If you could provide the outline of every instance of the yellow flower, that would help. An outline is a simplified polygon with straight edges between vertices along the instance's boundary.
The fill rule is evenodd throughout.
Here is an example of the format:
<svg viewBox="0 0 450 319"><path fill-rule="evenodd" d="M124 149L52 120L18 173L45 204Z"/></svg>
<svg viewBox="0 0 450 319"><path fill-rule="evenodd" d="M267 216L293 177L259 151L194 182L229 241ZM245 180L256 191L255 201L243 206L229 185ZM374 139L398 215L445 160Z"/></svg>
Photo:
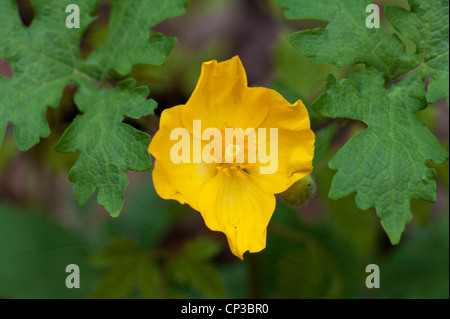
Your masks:
<svg viewBox="0 0 450 319"><path fill-rule="evenodd" d="M276 200L274 195L283 192L298 180L308 175L312 170L315 137L310 127L309 114L301 101L291 104L275 91L265 88L248 88L246 74L238 56L219 64L214 60L203 64L200 78L196 88L187 103L167 109L161 114L160 127L149 147L149 151L156 159L153 174L153 179L156 191L163 199L174 199L183 204L186 203L201 213L207 227L214 231L220 231L226 234L231 251L242 260L245 252L258 252L265 248L267 226L275 208ZM255 135L243 136L244 144L237 144L238 133L232 139L216 140L215 135L209 139L196 129L197 122L201 124L202 129L214 128L223 135L227 130L238 129L254 129ZM187 133L190 148L182 161L172 158L187 150L180 148L180 141L173 132L178 128L184 129ZM277 160L276 169L267 174L267 169L271 164L258 155L274 153L269 155L271 160ZM195 150L195 144L203 150L201 161ZM242 161L236 160L241 151L246 153ZM205 160L205 153L210 154L214 160L209 162ZM277 146L276 152L270 147ZM252 157L252 152L259 154Z"/></svg>

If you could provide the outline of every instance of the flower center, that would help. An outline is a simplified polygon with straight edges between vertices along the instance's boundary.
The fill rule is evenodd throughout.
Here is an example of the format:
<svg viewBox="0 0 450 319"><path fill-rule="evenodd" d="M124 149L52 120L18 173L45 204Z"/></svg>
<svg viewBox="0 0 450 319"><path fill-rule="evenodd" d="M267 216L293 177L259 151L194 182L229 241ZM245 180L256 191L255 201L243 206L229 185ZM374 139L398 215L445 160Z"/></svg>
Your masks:
<svg viewBox="0 0 450 319"><path fill-rule="evenodd" d="M230 156L236 157L238 154L240 149L238 145L229 144L226 149L226 153Z"/></svg>
<svg viewBox="0 0 450 319"><path fill-rule="evenodd" d="M226 144L225 138L222 139L222 162L216 166L217 170L222 173L229 177L236 175L242 179L248 179L249 170L253 168L256 165L248 163L248 154L249 150L248 143L249 143L248 138L245 138L243 143L240 145L236 144L238 139L235 137L232 143ZM226 136L224 130L221 130L222 136ZM242 161L242 156L244 160Z"/></svg>

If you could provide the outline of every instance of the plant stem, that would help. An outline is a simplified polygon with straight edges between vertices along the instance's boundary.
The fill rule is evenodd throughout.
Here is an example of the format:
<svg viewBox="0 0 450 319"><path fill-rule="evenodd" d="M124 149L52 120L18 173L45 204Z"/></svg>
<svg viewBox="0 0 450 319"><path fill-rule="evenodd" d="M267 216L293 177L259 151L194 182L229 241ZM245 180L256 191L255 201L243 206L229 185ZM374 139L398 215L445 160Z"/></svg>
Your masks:
<svg viewBox="0 0 450 319"><path fill-rule="evenodd" d="M262 297L260 281L259 267L258 262L258 256L255 254L249 254L248 258L249 276L249 290L250 298L255 299L261 299Z"/></svg>

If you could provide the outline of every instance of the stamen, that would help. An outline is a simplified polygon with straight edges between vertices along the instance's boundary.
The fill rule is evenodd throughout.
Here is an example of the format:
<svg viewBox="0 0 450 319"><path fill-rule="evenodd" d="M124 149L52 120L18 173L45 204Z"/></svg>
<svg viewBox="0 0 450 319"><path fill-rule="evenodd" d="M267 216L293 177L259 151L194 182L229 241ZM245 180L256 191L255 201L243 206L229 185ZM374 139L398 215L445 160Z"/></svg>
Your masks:
<svg viewBox="0 0 450 319"><path fill-rule="evenodd" d="M248 161L249 145L249 139L247 136L244 145L236 145L238 136L235 136L233 143L226 145L224 139L222 139L222 159L221 165L216 166L216 169L224 174L230 178L232 174L236 174L239 178L244 179L249 179L248 174L250 174L250 170L255 167L255 164L245 163ZM244 152L244 163L241 163L237 163L237 156L240 152ZM225 160L226 155L234 158L232 163L227 163ZM225 122L224 123L225 128L232 128ZM219 131L221 131L223 137L225 134L225 129ZM253 153L255 151L252 149Z"/></svg>
<svg viewBox="0 0 450 319"><path fill-rule="evenodd" d="M238 176L243 179L248 179L248 177L240 171L238 170L236 171Z"/></svg>
<svg viewBox="0 0 450 319"><path fill-rule="evenodd" d="M228 167L224 167L226 168L223 168L222 172L229 177L231 177L231 176L228 170Z"/></svg>

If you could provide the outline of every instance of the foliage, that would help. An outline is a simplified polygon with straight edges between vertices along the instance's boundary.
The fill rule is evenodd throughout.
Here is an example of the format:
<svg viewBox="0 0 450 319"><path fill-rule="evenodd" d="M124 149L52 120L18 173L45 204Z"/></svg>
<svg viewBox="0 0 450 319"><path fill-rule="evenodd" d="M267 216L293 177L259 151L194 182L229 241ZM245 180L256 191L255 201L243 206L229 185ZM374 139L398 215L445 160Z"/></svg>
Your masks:
<svg viewBox="0 0 450 319"><path fill-rule="evenodd" d="M81 298L86 296L90 291L97 276L96 270L89 266L87 259L93 248L90 243L82 240L74 233L64 229L44 215L42 211L27 209L1 204L0 209L0 249L1 253L0 264L0 295L12 298ZM68 274L63 272L68 264L77 264L81 270L81 282L80 289L67 289L64 283Z"/></svg>
<svg viewBox="0 0 450 319"><path fill-rule="evenodd" d="M330 168L337 170L329 195L333 199L341 198L355 191L357 207L365 210L373 206L381 219L381 223L393 244L397 244L406 224L411 220L410 203L411 198L420 198L432 202L436 201L436 171L425 164L428 159L440 164L448 160L448 153L433 134L413 114L441 98L448 98L448 57L449 53L448 0L430 1L409 0L410 11L394 6L386 6L386 14L393 26L402 34L415 42L417 50L412 54L407 54L404 45L396 35L387 33L381 28L367 28L365 21L368 15L365 9L370 2L345 0L333 1L310 1L278 0L288 10L285 15L290 19L318 19L328 22L327 28L301 31L288 36L289 41L315 63L332 63L338 66L364 64L365 68L361 72L350 74L348 78L338 82L332 74L327 76L327 90L313 104L313 109L324 116L354 119L365 123L367 128L347 142L330 162ZM424 81L431 78L427 88Z"/></svg>
<svg viewBox="0 0 450 319"><path fill-rule="evenodd" d="M65 22L67 15L65 10L72 0L54 1L32 0L36 15L29 28L22 24L14 1L2 1L0 5L0 57L10 61L14 72L13 79L0 78L0 145L8 123L14 124L14 131L17 144L20 150L27 150L39 142L39 137L47 137L50 132L45 116L47 107L57 108L63 89L72 82L79 88L74 99L80 112L63 136L56 149L61 152L80 152L80 157L68 176L75 183L74 190L76 201L82 206L98 188L98 202L105 207L112 216L119 216L123 202L123 191L128 183L127 170L143 171L150 169L150 157L146 149L151 137L122 122L125 117L137 118L152 113L157 104L153 99L147 100L148 88L134 88L135 83L130 79L112 89L107 77L113 70L123 75L130 73L132 66L138 63L162 64L175 43L175 38L167 38L156 32L148 37L148 30L163 20L183 13L186 0L157 1L112 1L108 35L104 45L84 60L81 56L79 48L81 37L94 19L90 14L94 12L97 4L97 0L88 0L80 3L80 28L67 29Z"/></svg>

